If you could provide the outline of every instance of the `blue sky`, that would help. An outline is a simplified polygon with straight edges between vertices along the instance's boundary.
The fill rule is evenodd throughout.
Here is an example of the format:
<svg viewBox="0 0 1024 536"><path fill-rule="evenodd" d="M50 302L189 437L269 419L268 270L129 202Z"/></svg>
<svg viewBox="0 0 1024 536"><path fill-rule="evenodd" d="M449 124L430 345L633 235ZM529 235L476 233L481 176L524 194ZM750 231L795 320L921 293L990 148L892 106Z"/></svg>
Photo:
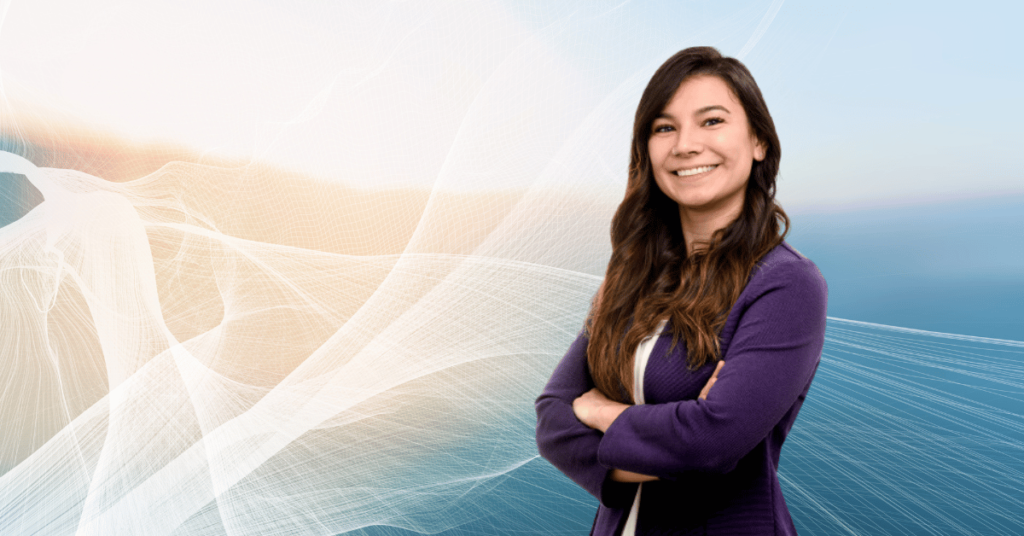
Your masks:
<svg viewBox="0 0 1024 536"><path fill-rule="evenodd" d="M576 136L596 140L612 171L603 185L616 198L623 183L629 120L646 79L665 58L682 47L706 43L743 59L757 78L775 119L783 147L780 198L789 209L818 212L1024 192L1019 164L1024 108L1017 96L1024 93L1019 54L1024 44L1016 24L1024 14L1022 5L1005 2L818 2L794 0L646 2L338 3L279 1L240 5L185 2L143 6L119 0L78 3L47 0L10 3L0 33L0 67L8 110L55 110L74 120L136 140L167 140L210 152L267 159L317 175L352 182L461 186L458 179L441 177L455 155L464 166L494 167L493 161L468 162L466 157L498 147L515 152L507 176L484 181L484 186L529 185L537 173L524 161L543 157L534 145L560 145ZM401 155L391 149L396 130L405 135Z"/></svg>
<svg viewBox="0 0 1024 536"><path fill-rule="evenodd" d="M771 22L743 60L757 78L776 122L783 145L781 199L802 209L823 210L953 199L1024 191L1024 182L1017 157L1024 142L1024 107L1018 95L1024 94L1024 73L1019 67L1024 44L1018 24L1024 17L1024 6L1015 2L822 2L791 0L783 2L624 2L611 15L592 19L593 31L576 33L559 43L577 65L612 65L602 83L615 83L630 66L638 67L642 81L675 49L696 44L711 44L727 55L738 55L757 33L759 23L767 19ZM565 19L584 19L590 15L582 10Z"/></svg>

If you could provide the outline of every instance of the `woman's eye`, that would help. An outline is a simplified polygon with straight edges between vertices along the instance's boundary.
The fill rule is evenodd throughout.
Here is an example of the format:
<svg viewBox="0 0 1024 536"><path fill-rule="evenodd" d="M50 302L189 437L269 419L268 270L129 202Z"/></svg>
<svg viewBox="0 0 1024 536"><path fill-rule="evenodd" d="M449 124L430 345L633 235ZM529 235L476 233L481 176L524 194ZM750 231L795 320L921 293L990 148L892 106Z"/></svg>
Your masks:
<svg viewBox="0 0 1024 536"><path fill-rule="evenodd" d="M675 129L670 125L657 125L653 128L654 133L661 133L670 132Z"/></svg>
<svg viewBox="0 0 1024 536"><path fill-rule="evenodd" d="M704 125L707 126L711 126L716 125L723 122L724 121L720 118L709 118L704 121Z"/></svg>

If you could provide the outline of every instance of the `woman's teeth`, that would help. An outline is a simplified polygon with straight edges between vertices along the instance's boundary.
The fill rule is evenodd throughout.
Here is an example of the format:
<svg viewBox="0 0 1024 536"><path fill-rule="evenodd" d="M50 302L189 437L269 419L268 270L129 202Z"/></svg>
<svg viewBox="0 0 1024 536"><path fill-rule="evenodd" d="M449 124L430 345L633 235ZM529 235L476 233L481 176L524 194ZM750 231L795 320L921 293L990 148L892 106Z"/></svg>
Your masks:
<svg viewBox="0 0 1024 536"><path fill-rule="evenodd" d="M675 172L679 177L689 176L709 171L717 167L717 165L711 165L685 170L679 170Z"/></svg>

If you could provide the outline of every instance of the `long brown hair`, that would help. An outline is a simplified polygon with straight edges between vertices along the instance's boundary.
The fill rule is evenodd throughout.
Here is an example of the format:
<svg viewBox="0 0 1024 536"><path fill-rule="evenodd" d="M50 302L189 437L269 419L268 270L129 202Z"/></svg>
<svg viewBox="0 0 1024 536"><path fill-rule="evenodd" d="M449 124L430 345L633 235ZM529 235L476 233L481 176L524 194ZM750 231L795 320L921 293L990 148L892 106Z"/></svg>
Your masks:
<svg viewBox="0 0 1024 536"><path fill-rule="evenodd" d="M594 301L586 324L589 334L588 363L596 385L608 398L619 399L633 394L633 355L641 340L653 331L661 319L670 319L674 343L685 341L688 365L692 370L720 358L718 335L758 260L782 241L789 227L789 219L774 199L781 152L774 124L760 91L749 71L736 59L724 57L712 47L692 47L676 53L656 71L642 95L635 116L627 191L613 218L611 231L612 253L603 284ZM712 75L724 80L743 106L752 132L767 146L763 161L753 161L741 214L731 224L715 232L706 248L687 255L677 204L663 193L654 181L648 146L652 124L684 80L696 75Z"/></svg>

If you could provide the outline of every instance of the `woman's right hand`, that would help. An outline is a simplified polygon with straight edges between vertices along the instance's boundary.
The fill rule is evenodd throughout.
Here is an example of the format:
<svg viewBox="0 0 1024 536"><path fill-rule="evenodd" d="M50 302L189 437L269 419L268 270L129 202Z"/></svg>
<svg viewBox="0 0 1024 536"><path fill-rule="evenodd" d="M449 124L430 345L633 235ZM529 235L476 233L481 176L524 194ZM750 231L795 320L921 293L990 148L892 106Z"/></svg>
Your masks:
<svg viewBox="0 0 1024 536"><path fill-rule="evenodd" d="M646 475L618 469L613 469L610 475L610 479L617 482L638 483L660 480L658 477Z"/></svg>
<svg viewBox="0 0 1024 536"><path fill-rule="evenodd" d="M719 372L725 364L725 360L720 360L717 365L716 368L706 384L702 389L698 397L701 400L706 400L709 392L712 387L717 380L717 377Z"/></svg>
<svg viewBox="0 0 1024 536"><path fill-rule="evenodd" d="M658 477L651 476L618 469L613 469L610 476L611 480L620 482L637 483L659 480ZM718 374L724 365L724 360L719 361L712 375L702 389L698 398L702 400L706 399L710 390L717 380Z"/></svg>

